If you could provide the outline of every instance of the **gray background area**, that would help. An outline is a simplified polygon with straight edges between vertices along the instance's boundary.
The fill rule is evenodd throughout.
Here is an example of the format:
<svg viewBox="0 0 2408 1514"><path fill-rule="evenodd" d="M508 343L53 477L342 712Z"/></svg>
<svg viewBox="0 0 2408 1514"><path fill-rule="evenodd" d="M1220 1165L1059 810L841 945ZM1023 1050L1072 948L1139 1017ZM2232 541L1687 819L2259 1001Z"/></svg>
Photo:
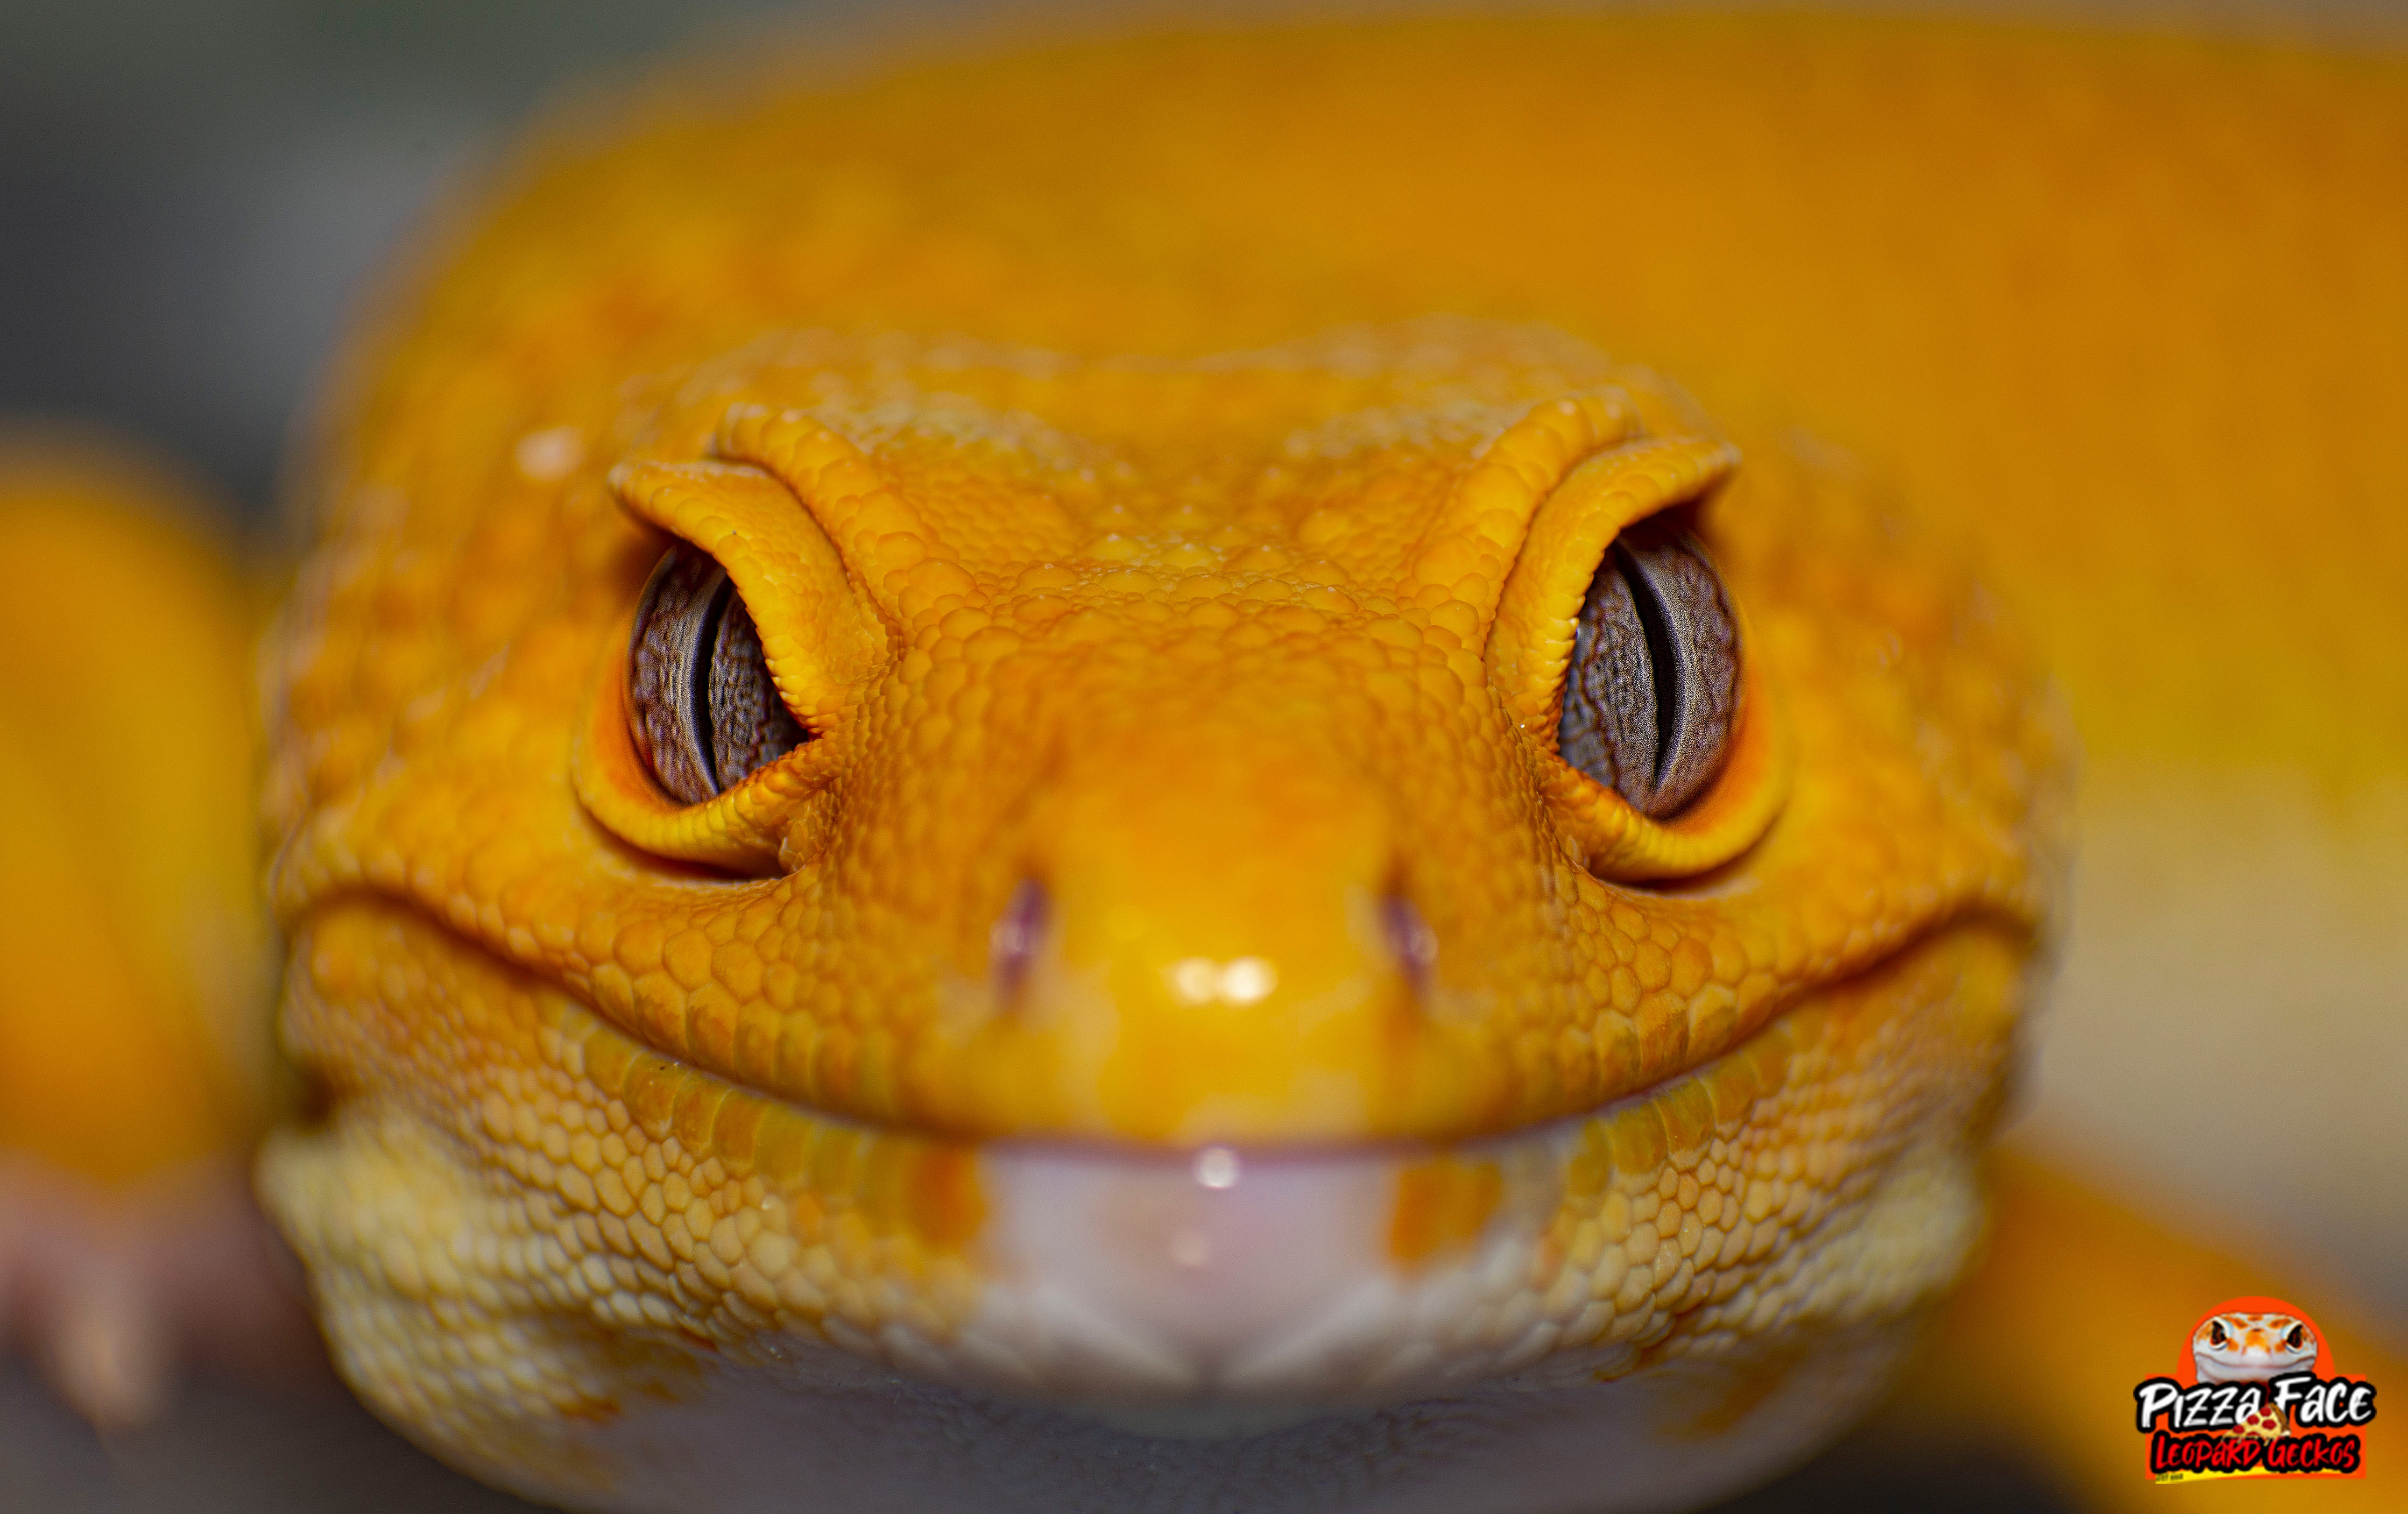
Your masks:
<svg viewBox="0 0 2408 1514"><path fill-rule="evenodd" d="M552 90L619 72L665 46L722 43L748 29L809 23L837 54L863 48L947 46L1023 24L1021 11L977 0L828 1L798 7L725 0L0 0L0 411L99 419L146 437L197 465L254 521L269 500L287 426L362 281L444 177L472 164ZM495 1510L526 1507L453 1477L330 1391L280 1393L198 1383L165 1426L104 1443L51 1400L23 1369L0 1356L0 1509L14 1514L85 1511ZM1877 1426L1735 1508L2042 1510L2071 1507L2009 1461L1905 1450ZM2351 41L2401 16L2401 0L2006 3L1954 7ZM1044 7L1048 27L1172 8L1140 2ZM1225 1L1217 14L1294 10L1268 0Z"/></svg>

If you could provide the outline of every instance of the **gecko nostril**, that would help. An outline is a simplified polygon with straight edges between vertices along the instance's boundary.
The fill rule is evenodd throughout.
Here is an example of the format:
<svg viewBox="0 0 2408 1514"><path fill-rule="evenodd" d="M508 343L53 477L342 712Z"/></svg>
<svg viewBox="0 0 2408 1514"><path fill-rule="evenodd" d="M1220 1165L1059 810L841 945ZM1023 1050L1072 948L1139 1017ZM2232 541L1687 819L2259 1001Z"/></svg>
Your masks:
<svg viewBox="0 0 2408 1514"><path fill-rule="evenodd" d="M1389 949L1417 999L1426 995L1438 953L1437 937L1411 899L1400 892L1390 892L1381 899L1382 928Z"/></svg>
<svg viewBox="0 0 2408 1514"><path fill-rule="evenodd" d="M1007 1004L1017 997L1040 942L1050 916L1050 894L1041 882L1032 877L1022 879L990 930L991 970L999 999Z"/></svg>

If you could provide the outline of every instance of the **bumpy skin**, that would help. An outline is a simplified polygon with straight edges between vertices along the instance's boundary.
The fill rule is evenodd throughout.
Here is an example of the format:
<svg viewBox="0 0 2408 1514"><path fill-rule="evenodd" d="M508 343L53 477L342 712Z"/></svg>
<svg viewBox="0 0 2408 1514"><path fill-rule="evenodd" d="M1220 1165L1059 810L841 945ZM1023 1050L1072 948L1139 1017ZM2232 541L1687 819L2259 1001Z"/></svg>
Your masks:
<svg viewBox="0 0 2408 1514"><path fill-rule="evenodd" d="M763 1367L807 1340L945 1381L1043 1393L1379 1401L1511 1369L1620 1373L1893 1317L1951 1276L1971 1234L1966 1148L1985 1126L2046 871L2033 853L2063 758L2043 703L1957 579L1883 548L1840 497L1775 460L1716 494L1707 530L1752 621L1757 729L1693 820L1659 845L1753 846L1704 894L1609 882L1660 871L1632 814L1545 750L1554 714L1512 719L1538 606L1553 612L1554 670L1612 519L1692 495L1729 465L1657 395L1562 342L1443 326L1167 368L797 338L686 382L602 478L549 493L559 523L534 539L587 541L480 680L369 782L314 803L279 859L279 896L295 932L287 1036L336 1088L335 1126L271 1156L266 1179L362 1386L456 1450L520 1467L550 1415L633 1415L638 1391L707 1397L712 1372L621 1362L685 1349ZM1008 1235L1038 1199L995 1175L998 1141L1324 1150L1382 1174L1385 1267L1430 1296L1457 1270L1493 1315L1466 1331L1402 1306L1388 1334L1279 1367L1172 1370L1032 1316ZM665 802L625 756L625 613L663 541L635 512L720 553L746 590L788 699L819 735L782 764L694 812ZM303 599L290 752L308 752L305 709L390 558L442 514L412 509L356 578ZM1025 878L1053 901L1036 959L1016 988L989 968L989 933ZM1255 959L1277 973L1261 997L1181 998L1179 964ZM1378 928L1382 899L1410 900L1439 944L1420 989ZM363 646L351 690L421 643L388 629ZM1539 1127L1634 1095L1636 1103L1494 1149L1462 1143ZM533 1384L461 1373L483 1338ZM710 880L658 857L672 850L770 875ZM1398 1137L1440 1144L1410 1160L1346 1149ZM1262 1333L1318 1320L1328 1301L1305 1297ZM375 719L354 697L335 733ZM1312 1253L1305 1233L1252 1243Z"/></svg>
<svg viewBox="0 0 2408 1514"><path fill-rule="evenodd" d="M313 1275L340 1360L371 1402L449 1454L507 1480L603 1507L747 1507L818 1488L830 1507L1640 1507L1710 1495L1808 1443L1862 1395L1904 1319L1955 1276L1977 1227L1971 1158L1993 1112L2061 841L2065 745L2028 662L1947 555L1915 547L1854 467L1773 425L1743 368L1831 397L1826 412L1878 432L1944 501L2075 521L2063 456L2112 477L2121 456L2071 392L1996 371L1997 403L2058 427L2027 455L1968 445L1963 413L1883 410L1818 307L1717 286L1763 206L1684 162L1720 141L1682 71L1743 103L1782 64L1714 29L1447 31L1140 48L936 72L848 94L680 99L535 153L399 294L334 410L313 498L323 535L279 638L274 893L294 942L285 1029L331 1097L327 1122L271 1146L262 1182ZM1662 508L1696 509L1746 626L1742 753L1694 813L1656 827L1574 779L1547 748L1569 617L1613 527ZM666 802L631 761L619 700L627 613L669 532L721 555L748 597L782 692L817 738L783 765L692 812ZM1835 42L1865 150L2039 110L2061 57L1946 99L1883 95L1896 38ZM1050 903L1025 974L996 973L994 927L1029 879ZM1585 343L1689 359L1720 424ZM1399 948L1392 900L1417 910L1436 954ZM2149 689L2171 729L2189 691Z"/></svg>

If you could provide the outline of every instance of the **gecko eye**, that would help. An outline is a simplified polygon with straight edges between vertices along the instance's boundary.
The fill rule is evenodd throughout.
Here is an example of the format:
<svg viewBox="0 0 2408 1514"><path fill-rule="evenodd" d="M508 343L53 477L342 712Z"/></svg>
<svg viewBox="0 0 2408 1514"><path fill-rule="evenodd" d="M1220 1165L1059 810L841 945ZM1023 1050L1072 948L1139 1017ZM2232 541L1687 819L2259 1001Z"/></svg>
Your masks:
<svg viewBox="0 0 2408 1514"><path fill-rule="evenodd" d="M1660 516L1627 529L1610 548L1590 585L1576 625L1558 733L1562 758L1651 816L1668 816L1697 796L1723 765L1737 703L1739 655L1735 624L1724 587L1697 541Z"/></svg>
<svg viewBox="0 0 2408 1514"><path fill-rule="evenodd" d="M783 703L770 675L752 616L722 566L709 555L681 543L666 553L646 584L636 619L629 659L628 698L632 734L654 777L667 792L689 805L708 800L809 739Z"/></svg>
<svg viewBox="0 0 2408 1514"><path fill-rule="evenodd" d="M2305 1344L2306 1334L2303 1325L2295 1324L2285 1337L2285 1344L2289 1348L2295 1349L2301 1348Z"/></svg>
<svg viewBox="0 0 2408 1514"><path fill-rule="evenodd" d="M2229 1337L2220 1320L2210 1323L2210 1340L2212 1345L2218 1348L2226 1347L2229 1342Z"/></svg>

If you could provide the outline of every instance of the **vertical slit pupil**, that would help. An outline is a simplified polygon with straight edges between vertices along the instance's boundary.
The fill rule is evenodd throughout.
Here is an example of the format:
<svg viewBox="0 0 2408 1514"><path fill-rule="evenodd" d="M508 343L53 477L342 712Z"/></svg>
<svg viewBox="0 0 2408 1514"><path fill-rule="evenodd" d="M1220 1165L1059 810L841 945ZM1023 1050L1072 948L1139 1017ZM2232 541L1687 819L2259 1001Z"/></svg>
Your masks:
<svg viewBox="0 0 2408 1514"><path fill-rule="evenodd" d="M697 758L711 790L715 793L723 787L718 771L710 697L711 675L720 627L734 593L733 581L723 577L697 627L695 652L690 663L689 700Z"/></svg>
<svg viewBox="0 0 2408 1514"><path fill-rule="evenodd" d="M1654 705L1656 743L1649 767L1651 788L1661 788L1670 775L1668 770L1680 731L1682 696L1676 651L1672 642L1669 614L1648 575L1641 570L1619 541L1613 546L1617 570L1627 587L1645 639Z"/></svg>

